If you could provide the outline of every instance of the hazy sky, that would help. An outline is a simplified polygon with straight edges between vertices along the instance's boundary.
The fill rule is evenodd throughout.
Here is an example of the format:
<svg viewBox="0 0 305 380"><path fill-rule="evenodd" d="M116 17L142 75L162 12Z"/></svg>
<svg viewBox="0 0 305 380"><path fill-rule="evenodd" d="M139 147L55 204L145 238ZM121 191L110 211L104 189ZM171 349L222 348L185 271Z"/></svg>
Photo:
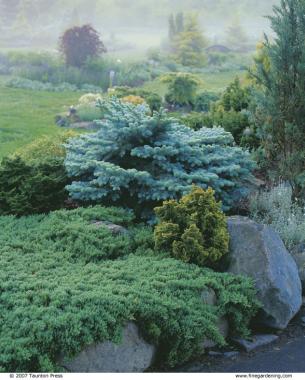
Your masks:
<svg viewBox="0 0 305 380"><path fill-rule="evenodd" d="M251 38L260 38L264 30L268 30L268 21L263 17L271 12L273 4L278 3L280 0L0 0L0 26L1 32L0 39L10 38L14 35L22 40L26 38L51 40L56 41L58 37L66 28L77 24L90 23L107 38L111 35L137 44L139 39L146 39L147 44L155 44L166 35L167 21L170 13L182 11L187 12L192 11L198 13L202 27L208 37L214 39L221 38L228 26L235 22L240 22Z"/></svg>

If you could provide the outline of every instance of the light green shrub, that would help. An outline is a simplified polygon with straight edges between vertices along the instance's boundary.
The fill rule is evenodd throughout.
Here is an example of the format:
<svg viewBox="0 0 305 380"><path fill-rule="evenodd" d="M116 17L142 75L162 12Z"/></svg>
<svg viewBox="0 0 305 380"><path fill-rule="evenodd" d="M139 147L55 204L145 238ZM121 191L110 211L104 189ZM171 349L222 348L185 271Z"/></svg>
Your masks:
<svg viewBox="0 0 305 380"><path fill-rule="evenodd" d="M102 100L103 98L101 94L92 93L88 93L83 95L82 95L79 100L78 103L80 105L95 104L98 100Z"/></svg>
<svg viewBox="0 0 305 380"><path fill-rule="evenodd" d="M18 150L16 153L20 157L27 162L34 161L38 162L43 161L47 161L56 158L60 158L64 160L66 153L64 145L70 138L78 136L76 132L69 130L60 133L54 136L43 136L34 140L32 143L26 145Z"/></svg>
<svg viewBox="0 0 305 380"><path fill-rule="evenodd" d="M80 121L89 122L101 119L103 114L100 108L96 107L95 103L91 104L90 103L86 104L82 104L76 107L77 111L77 117L78 117Z"/></svg>
<svg viewBox="0 0 305 380"><path fill-rule="evenodd" d="M163 202L163 206L154 209L159 220L159 224L155 228L154 235L157 249L162 249L169 250L172 256L183 261L197 264L201 266L209 266L213 265L223 257L228 251L229 235L227 229L226 218L224 214L221 210L221 204L215 201L214 192L211 188L205 190L194 186L190 194L183 196L179 202L172 200Z"/></svg>

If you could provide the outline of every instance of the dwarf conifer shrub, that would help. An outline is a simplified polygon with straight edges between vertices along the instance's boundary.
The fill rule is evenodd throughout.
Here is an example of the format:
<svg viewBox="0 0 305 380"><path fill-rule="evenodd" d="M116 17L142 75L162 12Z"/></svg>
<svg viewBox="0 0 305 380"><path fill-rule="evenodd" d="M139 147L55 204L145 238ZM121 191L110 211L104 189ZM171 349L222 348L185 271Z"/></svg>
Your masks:
<svg viewBox="0 0 305 380"><path fill-rule="evenodd" d="M193 131L189 128L179 124L177 120L170 118L164 113L156 113L152 116L148 116L148 109L145 105L135 106L113 99L100 105L104 110L104 119L98 122L98 131L71 139L66 145L67 155L65 163L68 174L72 179L72 184L67 187L71 197L76 200L88 202L106 202L106 204L115 204L144 212L150 212L164 200L177 199L191 190L193 183L203 188L212 187L217 197L223 201L224 208L228 209L237 197L243 192L245 183L251 178L251 170L254 164L249 158L249 154L234 145L232 136L221 128L209 129L203 128L198 131Z"/></svg>
<svg viewBox="0 0 305 380"><path fill-rule="evenodd" d="M161 81L168 84L168 91L165 97L166 101L170 104L181 106L189 106L194 104L197 89L200 83L198 77L193 74L180 72L181 73L170 73L165 75L161 77Z"/></svg>
<svg viewBox="0 0 305 380"><path fill-rule="evenodd" d="M208 112L210 109L211 104L219 100L219 95L213 92L212 92L205 91L198 94L195 99L195 103L194 107L196 112Z"/></svg>
<svg viewBox="0 0 305 380"><path fill-rule="evenodd" d="M224 111L232 111L239 112L243 110L248 108L250 100L249 88L243 88L238 77L236 77L234 81L227 87L220 100L219 104L223 107Z"/></svg>
<svg viewBox="0 0 305 380"><path fill-rule="evenodd" d="M64 167L62 158L54 158L48 161L36 162L26 162L20 156L9 158L4 158L0 166L0 215L7 215L12 214L20 216L38 213L42 213L59 208L63 205L68 195L65 188L69 181Z"/></svg>
<svg viewBox="0 0 305 380"><path fill-rule="evenodd" d="M227 229L226 218L221 209L221 205L215 200L214 191L210 188L206 190L197 187L193 187L191 193L185 196L178 202L173 200L165 201L162 206L155 209L159 222L155 228L154 235L156 248L170 251L172 256L183 261L197 264L201 266L210 266L220 260L222 256L226 254L228 250L229 236Z"/></svg>

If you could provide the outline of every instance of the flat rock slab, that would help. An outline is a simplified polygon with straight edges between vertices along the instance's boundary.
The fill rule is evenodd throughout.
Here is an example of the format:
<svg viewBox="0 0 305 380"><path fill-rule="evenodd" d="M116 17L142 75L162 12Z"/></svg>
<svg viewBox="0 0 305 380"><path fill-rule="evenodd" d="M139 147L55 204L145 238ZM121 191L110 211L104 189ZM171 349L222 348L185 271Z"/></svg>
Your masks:
<svg viewBox="0 0 305 380"><path fill-rule="evenodd" d="M226 358L231 358L229 359L234 358L236 357L240 354L239 351L229 351L231 352L226 352L222 355Z"/></svg>
<svg viewBox="0 0 305 380"><path fill-rule="evenodd" d="M241 339L237 338L232 341L247 352L250 352L257 349L261 347L272 343L276 341L279 337L277 335L273 335L269 334L271 335L256 335L250 340Z"/></svg>
<svg viewBox="0 0 305 380"><path fill-rule="evenodd" d="M111 373L121 373L142 372L152 365L156 349L155 346L148 343L142 338L137 327L134 323L131 322L127 324L123 330L123 337L122 341L119 345L109 341L91 345L84 349L82 352L72 359L63 358L58 362L70 372L83 373L100 373L104 372Z"/></svg>

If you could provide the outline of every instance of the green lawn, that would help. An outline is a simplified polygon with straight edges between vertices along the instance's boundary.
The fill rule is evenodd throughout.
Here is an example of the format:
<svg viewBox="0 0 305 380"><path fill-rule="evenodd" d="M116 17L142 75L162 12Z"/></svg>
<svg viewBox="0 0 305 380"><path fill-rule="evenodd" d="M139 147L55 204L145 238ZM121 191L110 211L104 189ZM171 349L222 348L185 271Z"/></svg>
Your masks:
<svg viewBox="0 0 305 380"><path fill-rule="evenodd" d="M202 84L200 87L199 91L205 91L203 90L218 92L220 93L224 91L229 84L234 80L236 76L243 77L245 76L246 71L232 71L216 73L210 73L198 75L198 77L202 80ZM164 96L167 90L167 84L161 83L158 78L153 81L145 83L143 86L144 89L155 92L163 96Z"/></svg>
<svg viewBox="0 0 305 380"><path fill-rule="evenodd" d="M8 88L4 86L5 77L0 77L0 158L15 151L26 144L43 135L54 135L60 131L59 127L55 125L54 120L56 114L64 111L69 106L75 104L80 96L80 93L67 92L57 93L17 89ZM205 74L200 76L203 82L203 84L200 90L208 90L218 92L223 91L230 82L237 76L242 76L246 73L242 71L233 71L213 74ZM143 87L148 90L156 92L164 96L167 90L167 85L162 83L157 78L155 81L146 83Z"/></svg>
<svg viewBox="0 0 305 380"><path fill-rule="evenodd" d="M59 127L55 125L54 120L56 114L63 111L69 106L75 104L81 95L77 93L70 92L56 93L17 89L8 88L3 85L3 81L0 81L0 158L15 151L19 148L32 141L38 137L44 135L54 135L60 131Z"/></svg>

